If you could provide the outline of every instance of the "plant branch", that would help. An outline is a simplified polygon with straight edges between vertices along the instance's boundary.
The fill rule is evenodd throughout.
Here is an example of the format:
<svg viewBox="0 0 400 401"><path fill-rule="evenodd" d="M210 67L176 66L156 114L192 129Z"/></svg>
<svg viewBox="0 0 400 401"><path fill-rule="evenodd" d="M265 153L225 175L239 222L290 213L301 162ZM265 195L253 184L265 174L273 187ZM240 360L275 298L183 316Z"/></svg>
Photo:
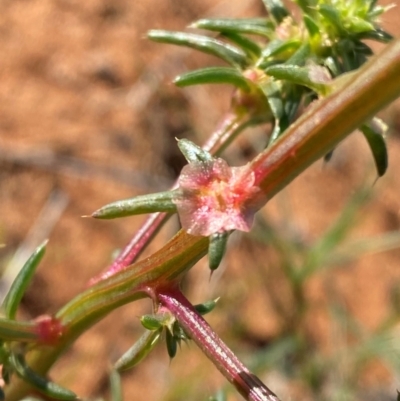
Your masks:
<svg viewBox="0 0 400 401"><path fill-rule="evenodd" d="M230 383L233 384L238 391L246 400L253 401L279 401L278 397L241 363L235 355L217 335L210 326L194 308L178 289L158 289L157 296L162 305L168 308L185 331Z"/></svg>
<svg viewBox="0 0 400 401"><path fill-rule="evenodd" d="M151 215L146 219L142 226L133 237L110 266L106 268L104 272L92 279L89 284L92 285L97 282L105 279L124 269L135 261L169 218L171 214L159 212ZM231 112L226 115L216 130L202 148L214 155L219 155L236 137L241 132L250 125L257 124L270 118L269 114L260 115L256 117L249 116L248 113L239 112ZM176 188L177 184L175 183L172 189Z"/></svg>
<svg viewBox="0 0 400 401"><path fill-rule="evenodd" d="M350 84L311 106L305 114L274 144L253 161L251 165L257 174L257 179L265 194L270 198L280 190L312 163L321 157L355 128L400 95L400 40L396 40L381 53L370 60ZM45 348L38 346L26 357L29 364L35 372L46 373L61 352L83 332L107 314L119 306L141 297L152 295L154 288L159 288L179 279L181 275L207 253L208 238L191 236L181 231L157 252L145 259L130 266L90 288L75 298L58 313L57 317L68 328L59 345ZM7 401L18 401L29 393L29 386L20 379L14 379L5 390Z"/></svg>

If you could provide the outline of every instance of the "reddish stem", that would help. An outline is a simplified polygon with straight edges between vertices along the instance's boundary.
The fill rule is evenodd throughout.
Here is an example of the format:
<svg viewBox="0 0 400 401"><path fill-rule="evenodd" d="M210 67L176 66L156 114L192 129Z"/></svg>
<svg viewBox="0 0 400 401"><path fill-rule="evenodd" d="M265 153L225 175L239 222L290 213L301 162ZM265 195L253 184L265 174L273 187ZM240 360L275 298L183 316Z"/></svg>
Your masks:
<svg viewBox="0 0 400 401"><path fill-rule="evenodd" d="M89 285L93 285L98 282L107 278L124 269L135 261L169 218L170 214L158 212L150 215L139 230L133 237L130 242L126 245L119 255L104 272L90 280ZM225 116L215 132L211 136L205 144L203 148L213 154L220 154L239 132L247 126L252 123L252 119L247 115L231 112ZM177 181L172 188L173 189L177 187Z"/></svg>
<svg viewBox="0 0 400 401"><path fill-rule="evenodd" d="M245 399L251 401L279 401L278 397L240 362L236 356L218 336L210 326L194 308L191 304L177 288L169 289L159 289L157 295L158 299L163 306L167 307L190 337L213 363L217 368Z"/></svg>

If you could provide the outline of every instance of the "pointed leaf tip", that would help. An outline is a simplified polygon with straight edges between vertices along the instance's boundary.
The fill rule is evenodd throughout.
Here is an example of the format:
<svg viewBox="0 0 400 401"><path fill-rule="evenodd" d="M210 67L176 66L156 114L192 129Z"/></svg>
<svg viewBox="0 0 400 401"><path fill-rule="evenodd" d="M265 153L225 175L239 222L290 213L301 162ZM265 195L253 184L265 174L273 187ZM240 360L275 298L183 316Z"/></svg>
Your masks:
<svg viewBox="0 0 400 401"><path fill-rule="evenodd" d="M165 43L188 47L194 49L210 54L222 59L233 66L240 67L245 67L248 63L246 54L241 49L216 39L205 36L182 32L159 30L152 30L148 32L148 38L156 42Z"/></svg>
<svg viewBox="0 0 400 401"><path fill-rule="evenodd" d="M372 123L362 125L361 130L368 143L374 158L375 163L377 171L379 177L382 177L385 173L387 169L388 165L388 154L385 140L383 136L385 129L383 122L375 118Z"/></svg>
<svg viewBox="0 0 400 401"><path fill-rule="evenodd" d="M75 393L69 390L64 388L53 382L41 376L36 373L27 365L23 356L15 354L11 354L10 360L18 376L26 381L35 388L45 395L57 400L73 401L78 399Z"/></svg>
<svg viewBox="0 0 400 401"><path fill-rule="evenodd" d="M246 91L250 89L249 83L243 76L239 71L233 68L223 67L211 67L200 69L183 74L177 77L174 81L175 84L180 87L203 84L231 84L237 87Z"/></svg>
<svg viewBox="0 0 400 401"><path fill-rule="evenodd" d="M172 200L175 191L166 191L157 193L139 196L132 198L114 202L106 205L95 211L92 215L92 217L100 219L111 219L125 217L135 215L158 212L176 212L176 207Z"/></svg>

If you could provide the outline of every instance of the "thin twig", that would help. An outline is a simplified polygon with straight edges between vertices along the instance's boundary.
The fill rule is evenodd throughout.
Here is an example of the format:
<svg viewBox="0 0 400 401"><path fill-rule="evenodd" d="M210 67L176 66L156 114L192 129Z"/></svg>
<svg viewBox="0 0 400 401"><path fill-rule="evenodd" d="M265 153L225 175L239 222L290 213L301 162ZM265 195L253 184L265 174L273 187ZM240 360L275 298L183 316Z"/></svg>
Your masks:
<svg viewBox="0 0 400 401"><path fill-rule="evenodd" d="M248 370L238 359L235 355L213 330L210 326L194 308L178 289L169 289L160 290L157 295L160 302L170 310L185 331L217 368L245 399L251 401L279 401L279 399L259 378Z"/></svg>

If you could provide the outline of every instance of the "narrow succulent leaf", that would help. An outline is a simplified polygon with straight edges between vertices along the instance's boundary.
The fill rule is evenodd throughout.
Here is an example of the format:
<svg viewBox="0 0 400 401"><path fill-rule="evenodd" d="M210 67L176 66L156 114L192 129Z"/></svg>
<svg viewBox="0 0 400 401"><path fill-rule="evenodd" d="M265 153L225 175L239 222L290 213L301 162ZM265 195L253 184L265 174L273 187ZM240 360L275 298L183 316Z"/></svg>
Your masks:
<svg viewBox="0 0 400 401"><path fill-rule="evenodd" d="M2 309L3 309L7 318L11 319L15 319L16 313L21 300L35 272L36 268L42 259L45 253L45 249L47 244L47 240L37 248L24 265L18 274L4 300L2 305Z"/></svg>
<svg viewBox="0 0 400 401"><path fill-rule="evenodd" d="M311 17L307 14L304 14L303 18L304 24L311 38L315 37L320 35L320 28L316 21Z"/></svg>
<svg viewBox="0 0 400 401"><path fill-rule="evenodd" d="M237 69L226 67L208 67L189 72L181 75L174 79L174 83L179 87L183 87L192 85L207 84L231 84L237 87L246 91L250 89L249 83Z"/></svg>
<svg viewBox="0 0 400 401"><path fill-rule="evenodd" d="M265 73L277 79L284 80L294 84L305 86L320 94L325 95L329 93L330 87L324 80L328 80L330 78L327 72L324 75L323 67L318 66L312 67L303 67L288 65L275 65L267 68Z"/></svg>
<svg viewBox="0 0 400 401"><path fill-rule="evenodd" d="M271 62L271 58L277 58L278 56L285 60L291 57L296 50L300 47L302 43L297 39L290 39L285 41L279 40L274 40L268 43L264 49L263 49L261 57L257 65L260 69L265 69Z"/></svg>
<svg viewBox="0 0 400 401"><path fill-rule="evenodd" d="M152 30L148 32L148 38L154 41L162 43L166 43L189 47L218 57L230 64L236 67L245 67L247 64L247 58L245 53L241 49L218 40L205 36L181 32L158 30Z"/></svg>
<svg viewBox="0 0 400 401"><path fill-rule="evenodd" d="M177 350L177 341L176 339L170 331L171 330L165 330L166 336L166 345L169 357L172 359L175 357Z"/></svg>
<svg viewBox="0 0 400 401"><path fill-rule="evenodd" d="M219 298L214 299L216 300L207 301L201 304L198 304L194 305L194 307L199 314L204 315L208 314L209 313L214 309L216 305L219 300Z"/></svg>
<svg viewBox="0 0 400 401"><path fill-rule="evenodd" d="M205 29L222 33L238 33L253 34L268 37L274 32L274 27L268 19L264 18L253 18L251 19L202 19L191 24L190 27L195 28L201 29Z"/></svg>
<svg viewBox="0 0 400 401"><path fill-rule="evenodd" d="M384 43L386 43L390 42L393 38L394 37L382 29L378 28L375 28L377 29L370 31L361 33L356 36L361 40L369 39Z"/></svg>
<svg viewBox="0 0 400 401"><path fill-rule="evenodd" d="M148 315L143 315L140 320L142 325L147 329L150 330L157 330L163 327L168 325L168 324L171 320L171 315L167 314L146 314Z"/></svg>
<svg viewBox="0 0 400 401"><path fill-rule="evenodd" d="M171 201L175 191L167 191L151 194L143 195L128 199L117 201L106 205L95 211L92 215L92 217L100 219L110 219L155 212L176 212L176 205Z"/></svg>
<svg viewBox="0 0 400 401"><path fill-rule="evenodd" d="M311 54L311 48L309 43L303 43L293 54L284 64L291 65L304 66L309 58Z"/></svg>
<svg viewBox="0 0 400 401"><path fill-rule="evenodd" d="M269 14L271 14L276 21L277 23L281 23L285 17L289 16L290 15L288 10L284 7L283 3L279 0L263 0L264 5L266 8Z"/></svg>
<svg viewBox="0 0 400 401"><path fill-rule="evenodd" d="M153 349L160 339L161 337L162 329L154 331L146 331L134 345L115 363L114 368L119 372L127 370L133 367L143 360Z"/></svg>
<svg viewBox="0 0 400 401"><path fill-rule="evenodd" d="M211 235L209 241L208 255L209 263L209 267L212 271L218 268L221 262L226 250L227 240L230 233L224 232L222 233L216 233Z"/></svg>
<svg viewBox="0 0 400 401"><path fill-rule="evenodd" d="M295 0L295 1L303 11L306 14L314 14L316 6L317 6L318 0Z"/></svg>
<svg viewBox="0 0 400 401"><path fill-rule="evenodd" d="M241 48L246 54L250 59L257 59L261 54L262 50L260 46L254 41L250 39L243 35L237 33L231 32L224 32L222 35Z"/></svg>
<svg viewBox="0 0 400 401"><path fill-rule="evenodd" d="M360 128L366 139L368 143L374 158L378 175L380 177L384 175L387 169L388 165L388 154L386 144L384 139L382 130L380 130L378 124L364 124Z"/></svg>
<svg viewBox="0 0 400 401"><path fill-rule="evenodd" d="M63 400L70 401L78 399L76 395L71 391L62 387L55 383L50 381L34 372L26 363L22 355L12 354L10 357L10 361L19 377L26 381L35 388L47 396L57 400Z"/></svg>
<svg viewBox="0 0 400 401"><path fill-rule="evenodd" d="M375 28L373 24L366 20L358 17L353 16L349 21L348 26L349 31L353 32L354 33L359 33L373 31Z"/></svg>
<svg viewBox="0 0 400 401"><path fill-rule="evenodd" d="M110 373L110 379L109 377L110 382L110 386L111 400L114 401L123 401L122 389L122 385L121 378L119 372L114 369L112 369Z"/></svg>
<svg viewBox="0 0 400 401"><path fill-rule="evenodd" d="M343 32L345 30L344 29L340 14L338 10L335 7L328 4L321 4L317 7L321 15L339 32Z"/></svg>
<svg viewBox="0 0 400 401"><path fill-rule="evenodd" d="M353 44L354 48L357 53L368 56L372 56L373 55L373 51L369 46L364 43L360 41L357 40L353 42Z"/></svg>
<svg viewBox="0 0 400 401"><path fill-rule="evenodd" d="M213 159L212 155L207 151L195 144L191 141L187 139L183 138L183 139L178 140L178 146L180 150L185 157L188 163L206 162L214 160Z"/></svg>

